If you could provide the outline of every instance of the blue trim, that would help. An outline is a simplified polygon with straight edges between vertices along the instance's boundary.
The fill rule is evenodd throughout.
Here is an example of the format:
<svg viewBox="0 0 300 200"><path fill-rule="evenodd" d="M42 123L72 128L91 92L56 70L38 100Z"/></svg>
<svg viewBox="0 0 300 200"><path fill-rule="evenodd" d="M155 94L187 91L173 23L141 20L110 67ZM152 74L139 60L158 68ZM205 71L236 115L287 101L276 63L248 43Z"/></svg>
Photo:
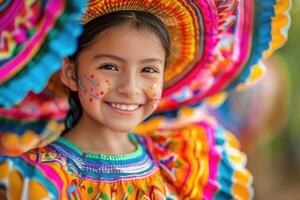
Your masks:
<svg viewBox="0 0 300 200"><path fill-rule="evenodd" d="M234 173L234 169L228 157L227 151L223 150L221 156L221 160L218 167L218 172L219 172L218 176L217 181L220 185L220 188L216 194L215 193L214 199L221 199L219 200L227 199L231 199L233 198L231 189L233 184L232 178ZM224 147L224 146L226 142L224 137L224 133L223 129L218 128L216 131L216 144L222 147Z"/></svg>
<svg viewBox="0 0 300 200"><path fill-rule="evenodd" d="M231 90L235 88L238 84L247 80L250 74L252 67L262 58L263 52L269 49L269 45L272 39L272 18L275 14L274 9L275 4L276 6L276 0L255 0L255 13L253 39L252 46L250 56L241 73L227 88L227 90Z"/></svg>

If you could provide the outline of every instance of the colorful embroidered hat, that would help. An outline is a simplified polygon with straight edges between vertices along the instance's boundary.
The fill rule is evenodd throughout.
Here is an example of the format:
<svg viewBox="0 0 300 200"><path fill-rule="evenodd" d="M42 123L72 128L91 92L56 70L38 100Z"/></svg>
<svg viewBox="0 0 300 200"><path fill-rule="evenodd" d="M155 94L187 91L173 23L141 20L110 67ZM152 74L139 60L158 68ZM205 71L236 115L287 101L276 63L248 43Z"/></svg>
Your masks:
<svg viewBox="0 0 300 200"><path fill-rule="evenodd" d="M262 56L268 54L285 42L286 38L285 34L289 24L289 18L287 12L290 7L290 1L280 0L255 0L245 0L241 1L233 0L224 1L216 0L181 1L173 0L113 0L109 1L95 0L90 0L86 12L81 19L82 24L106 13L122 10L136 10L149 12L159 17L167 26L171 33L172 43L172 51L168 67L165 72L164 94L158 110L166 110L178 108L183 105L194 104L206 97L226 89L234 88L241 82L246 82L251 74L253 67ZM16 2L4 1L1 6L3 14L1 12L1 40L5 48L1 50L0 86L0 104L8 107L22 100L30 90L37 93L42 91L51 75L60 68L62 57L69 55L75 51L76 37L80 33L80 28L76 20L83 4L76 1L63 1L59 3L55 1L33 1L29 3L23 0L21 4Z"/></svg>
<svg viewBox="0 0 300 200"><path fill-rule="evenodd" d="M223 91L243 88L263 74L264 70L257 63L260 58L269 55L286 41L290 21L288 12L291 6L291 0L202 0L193 1L163 0L90 0L85 14L81 19L81 23L86 23L94 18L110 12L121 10L138 10L152 13L157 16L164 22L171 32L172 44L171 59L165 73L164 93L156 115L152 115L154 119L160 118L160 122L153 125L153 119L144 123L145 127L157 128L164 125L166 121L164 114L173 112L185 105L196 105L205 98ZM0 26L1 32L0 47L0 106L9 107L18 103L14 108L23 108L28 106L28 99L23 100L30 91L37 93L44 91L39 95L49 95L49 88L57 85L55 81L55 74L60 68L62 57L72 54L75 50L76 39L80 33L81 27L78 21L80 12L84 5L83 1L75 0L45 1L41 0L31 1L7 1L0 2ZM20 123L20 119L13 115L7 116L1 114L0 123L7 120ZM15 133L14 126L2 125L0 131L6 133ZM42 114L29 121L22 121L23 125L39 119ZM39 104L33 105L33 110L39 109ZM20 131L20 136L25 132Z"/></svg>

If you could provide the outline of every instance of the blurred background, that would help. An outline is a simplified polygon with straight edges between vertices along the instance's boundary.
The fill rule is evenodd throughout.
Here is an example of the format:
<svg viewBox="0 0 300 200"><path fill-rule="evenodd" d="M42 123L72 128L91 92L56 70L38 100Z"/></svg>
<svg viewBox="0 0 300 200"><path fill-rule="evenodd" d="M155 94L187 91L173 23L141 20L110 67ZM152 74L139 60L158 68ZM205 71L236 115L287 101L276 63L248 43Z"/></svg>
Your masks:
<svg viewBox="0 0 300 200"><path fill-rule="evenodd" d="M300 199L300 0L293 0L293 6L291 12L292 23L289 33L289 39L286 45L278 51L276 54L266 61L268 67L268 73L264 80L257 86L251 89L250 93L234 94L232 98L240 100L230 100L235 103L235 108L244 106L246 105L238 105L236 101L241 101L241 99L248 98L244 115L249 119L246 125L244 124L240 130L247 133L241 135L242 148L248 153L248 166L254 176L255 199L260 200L265 200Z"/></svg>

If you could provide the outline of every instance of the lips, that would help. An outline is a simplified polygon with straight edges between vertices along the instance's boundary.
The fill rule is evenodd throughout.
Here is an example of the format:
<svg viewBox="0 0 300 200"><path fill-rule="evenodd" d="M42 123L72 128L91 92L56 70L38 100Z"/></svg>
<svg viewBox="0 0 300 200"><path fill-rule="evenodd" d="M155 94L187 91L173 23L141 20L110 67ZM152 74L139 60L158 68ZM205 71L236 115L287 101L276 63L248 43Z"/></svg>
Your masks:
<svg viewBox="0 0 300 200"><path fill-rule="evenodd" d="M108 102L104 102L114 109L122 112L127 112L131 113L139 109L141 105L142 104L130 103L122 103Z"/></svg>
<svg viewBox="0 0 300 200"><path fill-rule="evenodd" d="M115 108L125 111L131 111L135 110L140 106L137 104L133 104L129 105L121 104L111 103L110 105Z"/></svg>

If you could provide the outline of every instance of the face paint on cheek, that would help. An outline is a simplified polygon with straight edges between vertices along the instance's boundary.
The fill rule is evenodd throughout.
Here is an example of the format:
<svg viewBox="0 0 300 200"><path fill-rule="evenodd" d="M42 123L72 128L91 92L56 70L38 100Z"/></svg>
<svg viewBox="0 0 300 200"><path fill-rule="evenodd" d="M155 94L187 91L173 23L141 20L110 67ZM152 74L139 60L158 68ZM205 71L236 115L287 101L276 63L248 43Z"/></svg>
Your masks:
<svg viewBox="0 0 300 200"><path fill-rule="evenodd" d="M146 93L147 93L149 100L152 104L152 106L155 110L156 109L161 98L161 96L162 88L158 86L159 85L155 83L149 88L151 89L148 89Z"/></svg>
<svg viewBox="0 0 300 200"><path fill-rule="evenodd" d="M88 95L89 97L89 102L93 102L93 100L100 100L102 96L103 96L111 92L112 92L112 85L110 81L108 80L102 81L105 83L101 83L95 80L94 79L95 76L93 75L88 76L90 77L85 77L85 76L82 78L79 77L79 87L83 92L83 94L81 93L79 94L83 95Z"/></svg>
<svg viewBox="0 0 300 200"><path fill-rule="evenodd" d="M111 92L112 92L112 86L110 82L111 81L106 80L104 81L105 85L103 84L101 84L103 87L101 88L100 89L100 83L96 83L96 85L99 89L99 92L95 94L97 95L95 96L103 96Z"/></svg>
<svg viewBox="0 0 300 200"><path fill-rule="evenodd" d="M107 93L113 92L112 91L112 85L109 80L107 80L105 81L107 88L106 89Z"/></svg>
<svg viewBox="0 0 300 200"><path fill-rule="evenodd" d="M89 101L89 102L93 102L93 99L98 100L100 100L100 96L97 94L101 93L99 91L98 84L100 87L100 84L95 82L93 79L94 77L94 75L91 75L90 78L84 77L81 79L79 76L79 87L84 92L82 93L86 95L86 94L90 96Z"/></svg>

